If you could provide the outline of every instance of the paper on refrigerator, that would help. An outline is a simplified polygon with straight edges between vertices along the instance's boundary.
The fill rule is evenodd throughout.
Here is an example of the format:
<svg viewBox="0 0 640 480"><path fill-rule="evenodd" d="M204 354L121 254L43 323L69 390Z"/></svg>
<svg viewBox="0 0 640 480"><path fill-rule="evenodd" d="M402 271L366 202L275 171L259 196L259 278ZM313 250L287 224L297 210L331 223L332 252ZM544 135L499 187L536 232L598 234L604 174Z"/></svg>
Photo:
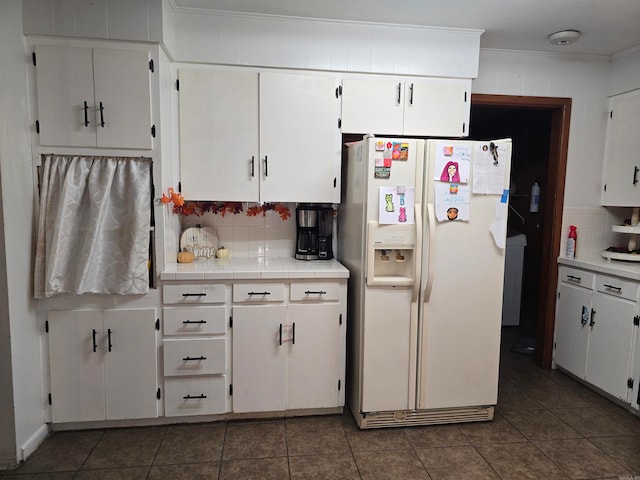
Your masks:
<svg viewBox="0 0 640 480"><path fill-rule="evenodd" d="M379 224L415 224L415 187L393 186L380 187L379 196Z"/></svg>
<svg viewBox="0 0 640 480"><path fill-rule="evenodd" d="M498 195L502 194L504 184L506 163L510 160L506 156L507 152L500 149L500 144L496 142L478 142L475 148L473 164L473 177L472 182L474 194L489 194Z"/></svg>

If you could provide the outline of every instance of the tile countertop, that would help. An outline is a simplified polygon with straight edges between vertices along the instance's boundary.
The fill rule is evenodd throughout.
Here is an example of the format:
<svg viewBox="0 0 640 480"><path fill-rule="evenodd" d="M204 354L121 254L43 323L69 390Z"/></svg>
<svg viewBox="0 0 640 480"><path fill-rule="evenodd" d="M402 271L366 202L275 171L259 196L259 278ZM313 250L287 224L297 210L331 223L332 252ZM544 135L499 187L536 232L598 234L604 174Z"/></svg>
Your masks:
<svg viewBox="0 0 640 480"><path fill-rule="evenodd" d="M613 260L609 260L602 257L576 258L572 258L558 257L558 264L572 267L579 268L601 273L614 275L633 280L640 281L640 262L634 262Z"/></svg>
<svg viewBox="0 0 640 480"><path fill-rule="evenodd" d="M239 280L288 279L315 279L319 278L332 279L349 277L349 271L335 259L329 260L303 261L290 257L258 257L256 258L239 258L198 260L192 263L183 263L168 264L161 273L160 279L164 281L183 280Z"/></svg>

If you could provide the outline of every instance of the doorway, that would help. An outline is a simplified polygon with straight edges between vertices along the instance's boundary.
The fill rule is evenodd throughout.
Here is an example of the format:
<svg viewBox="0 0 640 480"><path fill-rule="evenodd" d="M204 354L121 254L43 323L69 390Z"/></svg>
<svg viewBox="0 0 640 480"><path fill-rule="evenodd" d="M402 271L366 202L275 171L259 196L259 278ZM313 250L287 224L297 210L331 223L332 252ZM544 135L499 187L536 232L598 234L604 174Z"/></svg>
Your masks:
<svg viewBox="0 0 640 480"><path fill-rule="evenodd" d="M559 254L563 207L571 98L562 98L472 94L469 139L491 139L509 137L513 139L509 218L508 225L512 233L524 233L528 244L525 248L519 336L535 339L535 362L544 368L551 368L557 280L557 258ZM531 208L531 188L536 182L541 190L538 212Z"/></svg>

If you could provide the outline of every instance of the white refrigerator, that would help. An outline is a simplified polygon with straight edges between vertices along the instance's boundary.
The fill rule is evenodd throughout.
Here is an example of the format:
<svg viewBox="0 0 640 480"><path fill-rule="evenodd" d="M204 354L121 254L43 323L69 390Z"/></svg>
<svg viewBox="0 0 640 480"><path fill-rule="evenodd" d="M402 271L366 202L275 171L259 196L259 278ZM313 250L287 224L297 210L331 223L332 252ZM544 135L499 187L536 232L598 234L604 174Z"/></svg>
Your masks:
<svg viewBox="0 0 640 480"><path fill-rule="evenodd" d="M367 136L349 145L344 182L345 188L338 218L338 258L350 270L348 323L349 343L347 396L352 414L361 428L400 426L491 420L497 399L501 318L511 147L510 139L481 142L458 140L423 140Z"/></svg>

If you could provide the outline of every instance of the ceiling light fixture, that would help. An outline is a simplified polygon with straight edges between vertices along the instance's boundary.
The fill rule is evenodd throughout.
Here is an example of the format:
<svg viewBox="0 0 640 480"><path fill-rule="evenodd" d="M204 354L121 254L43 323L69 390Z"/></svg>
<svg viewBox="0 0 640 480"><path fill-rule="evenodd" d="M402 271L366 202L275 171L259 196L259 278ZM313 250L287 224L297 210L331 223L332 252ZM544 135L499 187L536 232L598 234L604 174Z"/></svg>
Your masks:
<svg viewBox="0 0 640 480"><path fill-rule="evenodd" d="M556 45L562 46L571 44L576 43L580 36L580 32L576 30L563 30L549 35L548 39L551 44Z"/></svg>

